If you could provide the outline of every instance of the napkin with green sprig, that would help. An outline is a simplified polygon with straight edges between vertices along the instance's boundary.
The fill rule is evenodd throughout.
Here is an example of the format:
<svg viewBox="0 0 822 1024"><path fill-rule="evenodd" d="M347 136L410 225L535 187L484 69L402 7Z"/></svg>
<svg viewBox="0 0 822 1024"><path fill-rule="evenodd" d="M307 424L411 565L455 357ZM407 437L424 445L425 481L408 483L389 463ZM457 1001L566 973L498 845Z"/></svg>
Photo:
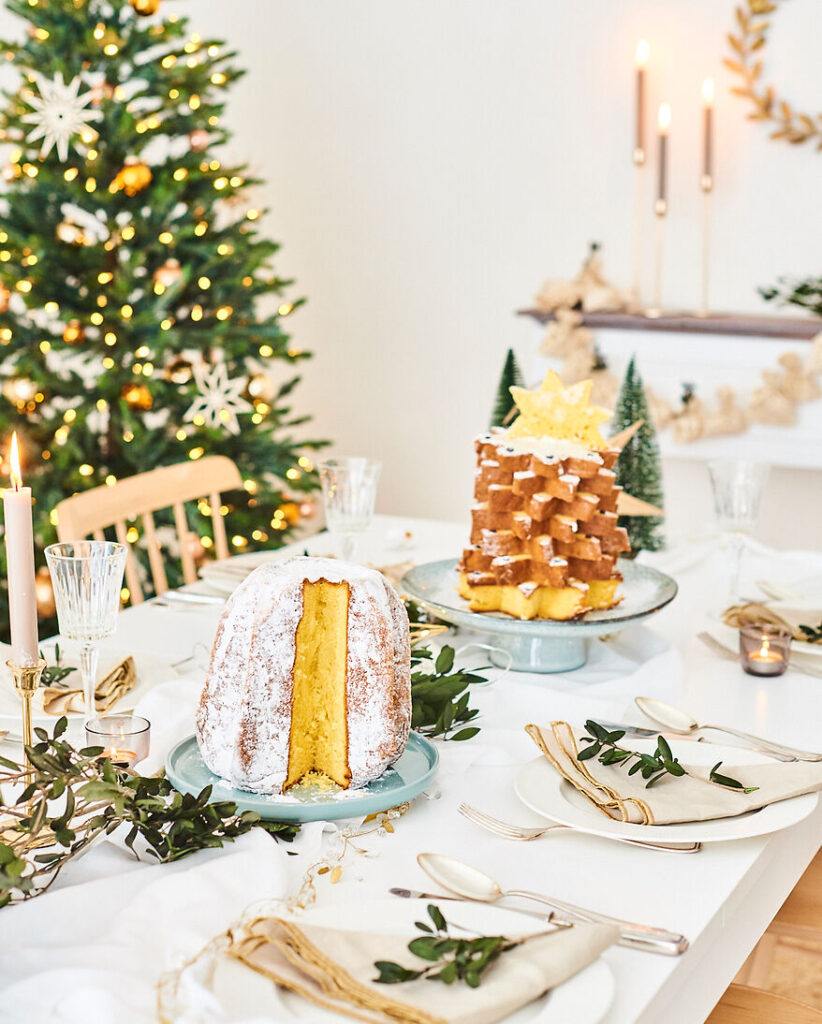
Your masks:
<svg viewBox="0 0 822 1024"><path fill-rule="evenodd" d="M818 644L822 644L822 600L781 599L764 602L749 602L728 607L722 614L722 619L725 624L734 628L739 628L746 625L773 625L788 630L792 635L794 640Z"/></svg>
<svg viewBox="0 0 822 1024"><path fill-rule="evenodd" d="M725 768L720 761L711 768L681 764L663 737L659 737L655 753L634 752L621 742L624 734L620 731L608 731L590 720L584 729L575 728L563 721L556 721L545 727L529 724L525 729L552 766L599 810L615 820L637 824L657 825L710 820L739 815L781 800L822 789L822 762L771 762Z"/></svg>
<svg viewBox="0 0 822 1024"><path fill-rule="evenodd" d="M510 940L504 936L476 936L448 923L435 904L428 907L428 921L417 923L418 935L409 942L408 937L333 929L274 917L259 917L233 936L227 952L232 957L317 1006L372 1024L494 1024L579 972L593 961L618 938L618 931L606 925L579 924Z"/></svg>
<svg viewBox="0 0 822 1024"><path fill-rule="evenodd" d="M60 716L73 712L80 712L84 710L84 699L79 670L70 673L73 678L71 683L65 682L64 669L57 668L54 682L43 687L43 709L48 715ZM127 656L99 680L95 689L95 708L98 713L103 713L110 709L126 694L133 688L137 680L135 664L132 656Z"/></svg>

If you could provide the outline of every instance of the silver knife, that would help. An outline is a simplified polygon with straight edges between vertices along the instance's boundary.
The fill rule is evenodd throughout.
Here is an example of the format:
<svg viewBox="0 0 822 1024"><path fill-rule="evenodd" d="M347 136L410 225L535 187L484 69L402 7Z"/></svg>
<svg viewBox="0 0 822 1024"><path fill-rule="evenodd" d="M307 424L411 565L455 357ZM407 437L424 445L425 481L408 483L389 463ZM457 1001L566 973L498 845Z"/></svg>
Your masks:
<svg viewBox="0 0 822 1024"><path fill-rule="evenodd" d="M599 724L609 731L618 730L624 731L625 735L637 738L655 738L661 735L667 739L679 741L682 740L693 742L705 742L704 738L700 736L698 737L692 734L667 733L659 729L652 729L626 724L598 721Z"/></svg>
<svg viewBox="0 0 822 1024"><path fill-rule="evenodd" d="M447 896L396 887L388 889L390 894L405 899L424 899L434 901L450 901L466 903L475 902L456 896ZM574 923L569 919L563 918L553 911L545 912L522 909L518 907L515 912L540 919L560 927L570 927ZM507 911L515 908L505 907Z"/></svg>

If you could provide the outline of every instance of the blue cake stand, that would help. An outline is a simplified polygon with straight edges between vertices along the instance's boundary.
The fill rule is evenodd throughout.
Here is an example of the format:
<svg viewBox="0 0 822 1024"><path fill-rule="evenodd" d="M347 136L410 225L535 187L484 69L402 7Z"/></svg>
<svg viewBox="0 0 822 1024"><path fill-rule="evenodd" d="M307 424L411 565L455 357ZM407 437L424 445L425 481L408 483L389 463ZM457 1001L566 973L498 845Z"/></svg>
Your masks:
<svg viewBox="0 0 822 1024"><path fill-rule="evenodd" d="M512 659L510 667L517 671L540 673L566 672L581 667L587 660L586 640L619 631L654 614L674 599L678 589L675 581L660 571L636 562L620 561L619 568L625 579L621 585L622 601L612 609L588 612L584 618L569 621L519 620L505 614L473 612L457 590L457 560L450 559L423 564L414 568L402 578L403 591L437 617L456 626L489 635L492 644L506 654L491 654L492 662L503 667L508 667L508 655Z"/></svg>

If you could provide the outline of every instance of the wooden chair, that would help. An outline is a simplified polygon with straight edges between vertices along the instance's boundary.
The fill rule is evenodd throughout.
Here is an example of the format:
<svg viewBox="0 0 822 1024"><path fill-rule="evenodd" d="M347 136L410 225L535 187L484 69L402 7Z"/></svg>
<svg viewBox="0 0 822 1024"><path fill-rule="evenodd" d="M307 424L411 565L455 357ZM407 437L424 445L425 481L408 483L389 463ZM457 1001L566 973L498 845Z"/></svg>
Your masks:
<svg viewBox="0 0 822 1024"><path fill-rule="evenodd" d="M242 477L234 462L225 456L209 456L201 459L159 468L121 480L111 486L103 485L61 501L56 508L58 538L62 542L84 539L90 536L103 541L105 528L114 526L118 542L130 547L125 573L132 603L139 604L144 600L135 558L127 538L127 521L141 516L155 593L167 591L168 586L161 548L156 535L153 513L169 507L173 509L185 582L194 583L197 577L193 554L187 542L190 532L187 525L184 502L204 498L210 506L215 549L218 559L229 558L224 519L220 512L222 491L243 488Z"/></svg>
<svg viewBox="0 0 822 1024"><path fill-rule="evenodd" d="M761 988L766 987L774 956L780 939L797 939L822 945L822 851L819 851L780 909L735 979L745 985ZM822 949L820 949L820 964L822 964Z"/></svg>
<svg viewBox="0 0 822 1024"><path fill-rule="evenodd" d="M706 1024L822 1024L822 1011L803 1003L769 992L737 984L732 984L707 1019Z"/></svg>

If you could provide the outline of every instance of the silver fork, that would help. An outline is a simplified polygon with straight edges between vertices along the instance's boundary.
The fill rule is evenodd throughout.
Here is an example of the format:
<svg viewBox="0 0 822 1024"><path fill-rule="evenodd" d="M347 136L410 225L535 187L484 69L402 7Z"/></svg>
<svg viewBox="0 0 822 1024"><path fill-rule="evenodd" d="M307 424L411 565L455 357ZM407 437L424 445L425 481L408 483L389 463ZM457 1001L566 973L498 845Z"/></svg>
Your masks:
<svg viewBox="0 0 822 1024"><path fill-rule="evenodd" d="M492 833L506 839L525 842L537 839L552 831L563 830L588 834L585 830L568 825L556 823L538 827L520 827L499 820L463 802L458 809L465 818ZM687 844L664 844L613 836L607 838L634 846L662 852L683 853L698 853L702 848L702 844L698 842Z"/></svg>

